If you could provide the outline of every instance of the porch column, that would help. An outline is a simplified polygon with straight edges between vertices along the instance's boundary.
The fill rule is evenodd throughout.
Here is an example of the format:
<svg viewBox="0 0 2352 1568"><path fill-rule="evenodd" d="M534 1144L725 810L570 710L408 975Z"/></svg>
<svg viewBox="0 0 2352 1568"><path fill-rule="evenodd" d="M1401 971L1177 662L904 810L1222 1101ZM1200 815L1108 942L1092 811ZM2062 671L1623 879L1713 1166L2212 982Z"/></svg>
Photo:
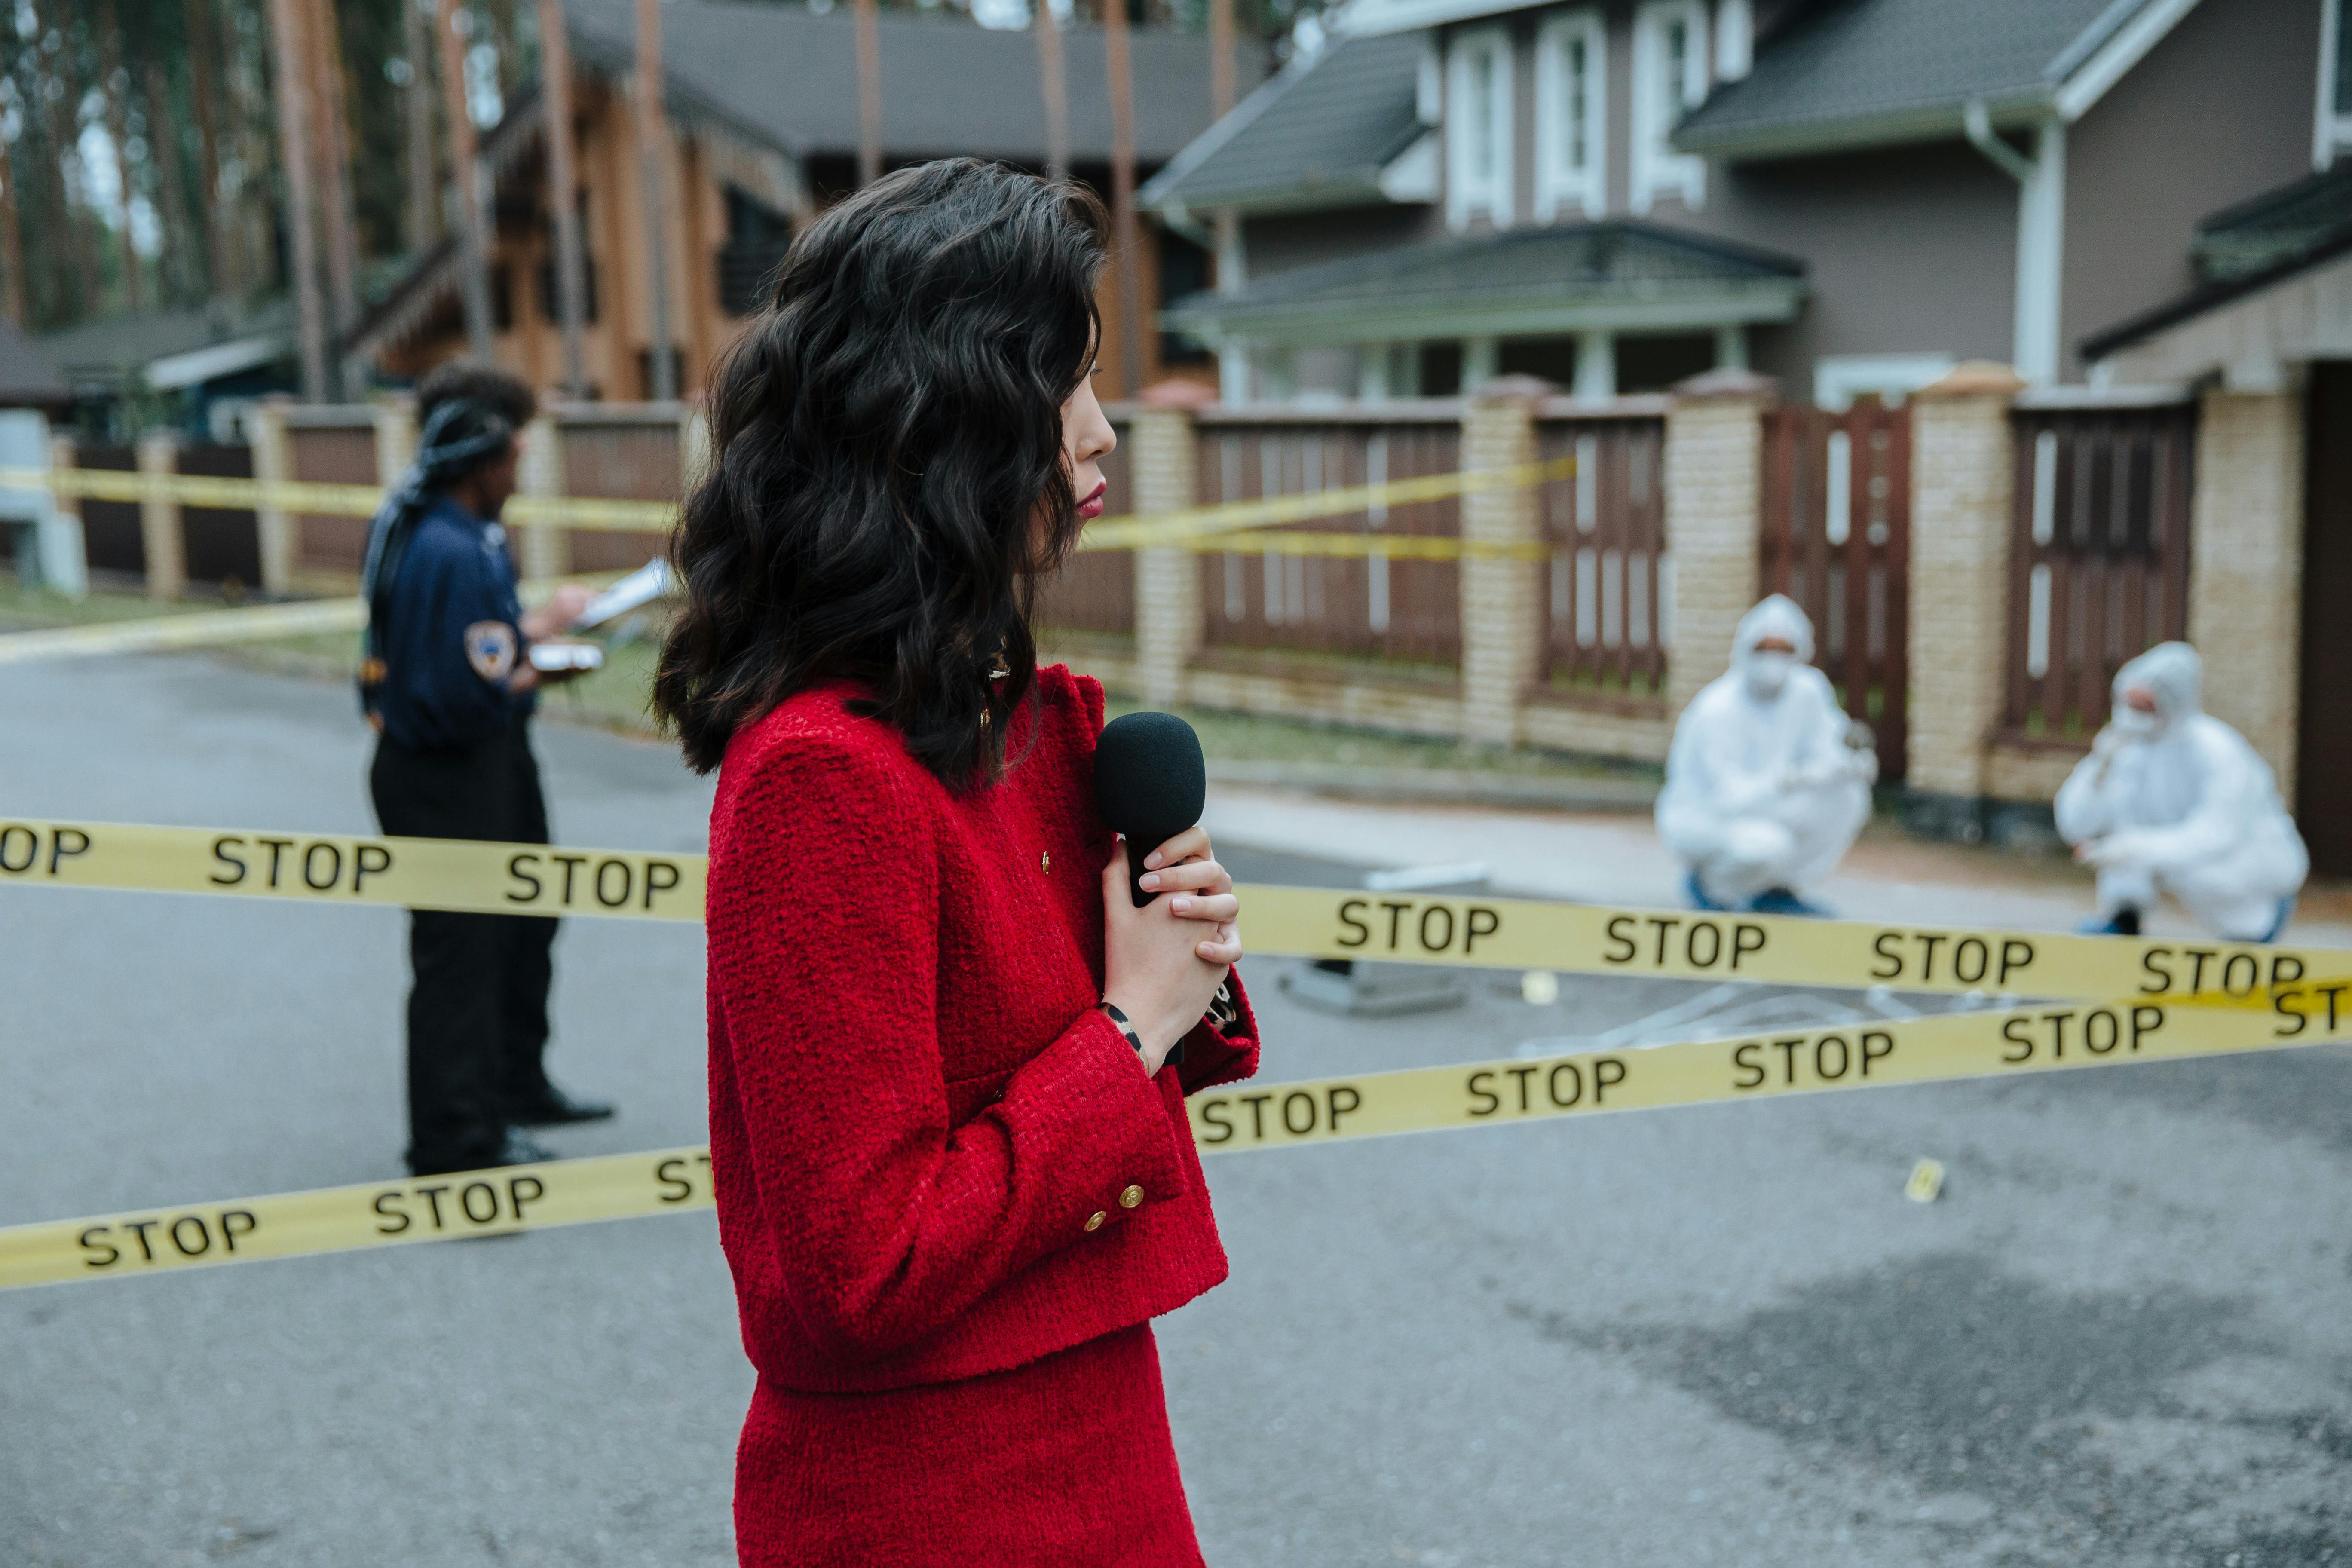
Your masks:
<svg viewBox="0 0 2352 1568"><path fill-rule="evenodd" d="M2238 729L2275 771L2290 808L2295 784L2305 495L2304 396L2300 389L2242 392L2217 386L2200 397L2190 539L2189 637L2204 660L2204 704L2208 710Z"/></svg>
<svg viewBox="0 0 2352 1568"><path fill-rule="evenodd" d="M1746 325L1734 323L1718 327L1715 333L1715 369L1749 369Z"/></svg>
<svg viewBox="0 0 2352 1568"><path fill-rule="evenodd" d="M1227 405L1238 405L1252 401L1251 358L1247 344L1229 341L1218 348L1219 383L1219 400Z"/></svg>
<svg viewBox="0 0 2352 1568"><path fill-rule="evenodd" d="M1617 395L1614 332L1603 330L1590 330L1579 333L1572 395L1580 398L1611 398Z"/></svg>
<svg viewBox="0 0 2352 1568"><path fill-rule="evenodd" d="M1466 338L1462 342L1461 388L1464 395L1475 395L1498 374L1499 346L1498 340L1491 336Z"/></svg>
<svg viewBox="0 0 2352 1568"><path fill-rule="evenodd" d="M1971 841L1982 836L1980 805L1988 790L1988 743L2000 721L2008 657L2008 599L2016 456L2009 411L2026 382L2007 365L1969 361L1912 396L1912 509L1908 593L1906 821L1924 832Z"/></svg>
<svg viewBox="0 0 2352 1568"><path fill-rule="evenodd" d="M1459 569L1463 734L1469 740L1509 746L1518 739L1519 710L1540 667L1543 631L1538 562L1465 555ZM1538 401L1552 388L1531 376L1493 378L1475 393L1464 416L1461 441L1463 468L1472 472L1514 468L1538 461L1534 416ZM1527 545L1541 540L1538 489L1523 486L1466 494L1461 499L1461 535L1465 544Z"/></svg>
<svg viewBox="0 0 2352 1568"><path fill-rule="evenodd" d="M1161 708L1181 705L1189 667L1202 642L1203 625L1200 557L1189 549L1153 546L1134 551L1136 683L1142 701ZM1168 380L1143 391L1129 428L1136 513L1145 517L1185 510L1196 503L1198 465L1195 412L1212 401L1205 389L1192 382Z"/></svg>
<svg viewBox="0 0 2352 1568"><path fill-rule="evenodd" d="M1706 684L1727 670L1735 625L1758 598L1757 565L1760 526L1764 413L1778 401L1778 382L1746 371L1718 369L1677 384L1665 427L1665 555L1660 563L1663 633L1667 653L1666 707L1676 716Z"/></svg>
<svg viewBox="0 0 2352 1568"><path fill-rule="evenodd" d="M88 595L87 554L80 496L42 493L42 521L37 526L36 537L40 581L47 589L79 599ZM70 437L52 436L47 437L47 467L53 470L77 467L76 445ZM47 429L47 421L37 415L43 431Z"/></svg>
<svg viewBox="0 0 2352 1568"><path fill-rule="evenodd" d="M166 601L179 599L186 586L184 542L182 509L176 497L148 494L140 502L141 534L145 564L146 596L151 600ZM171 431L153 431L141 437L136 445L136 463L141 475L148 479L175 478L178 440Z"/></svg>
<svg viewBox="0 0 2352 1568"><path fill-rule="evenodd" d="M282 597L290 592L298 551L297 524L289 509L266 496L256 509L257 551L262 591L270 597ZM290 400L280 395L264 399L251 417L249 426L254 478L265 487L287 482L293 479L286 416Z"/></svg>

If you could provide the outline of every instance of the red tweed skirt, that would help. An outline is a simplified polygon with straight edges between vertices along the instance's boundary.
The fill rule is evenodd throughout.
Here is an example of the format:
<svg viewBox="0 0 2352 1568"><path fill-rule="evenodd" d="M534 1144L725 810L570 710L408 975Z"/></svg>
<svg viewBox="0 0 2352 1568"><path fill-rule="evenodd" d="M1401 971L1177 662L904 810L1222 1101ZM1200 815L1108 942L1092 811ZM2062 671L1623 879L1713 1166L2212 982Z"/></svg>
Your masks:
<svg viewBox="0 0 2352 1568"><path fill-rule="evenodd" d="M760 1382L739 1444L735 1510L739 1558L744 1568L897 1568L901 1565L1016 1563L1042 1568L1202 1568L1170 1433L1156 1344L1148 1324L1138 1324L1005 1372L943 1384L856 1394L806 1394Z"/></svg>

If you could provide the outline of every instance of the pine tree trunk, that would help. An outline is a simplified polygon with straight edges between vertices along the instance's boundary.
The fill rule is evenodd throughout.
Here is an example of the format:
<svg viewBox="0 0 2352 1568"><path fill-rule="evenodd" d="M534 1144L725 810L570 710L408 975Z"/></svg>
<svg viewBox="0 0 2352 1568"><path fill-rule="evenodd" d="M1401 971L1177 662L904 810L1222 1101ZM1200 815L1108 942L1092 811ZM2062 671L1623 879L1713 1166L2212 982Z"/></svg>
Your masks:
<svg viewBox="0 0 2352 1568"><path fill-rule="evenodd" d="M127 310L134 314L144 310L146 301L142 263L134 242L131 213L134 177L128 152L130 142L127 104L130 83L123 66L121 34L115 0L101 0L99 36L106 118L119 175L119 197L121 208L121 250ZM116 90L116 78L123 77L122 91Z"/></svg>

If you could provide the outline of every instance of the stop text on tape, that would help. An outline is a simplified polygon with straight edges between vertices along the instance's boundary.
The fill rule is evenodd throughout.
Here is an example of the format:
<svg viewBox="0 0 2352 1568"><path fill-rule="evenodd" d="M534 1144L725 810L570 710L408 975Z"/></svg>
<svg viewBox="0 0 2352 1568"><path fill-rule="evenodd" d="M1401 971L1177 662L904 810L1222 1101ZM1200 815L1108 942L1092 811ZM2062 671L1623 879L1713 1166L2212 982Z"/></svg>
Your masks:
<svg viewBox="0 0 2352 1568"><path fill-rule="evenodd" d="M1213 1155L1436 1131L1499 1127L1559 1118L2293 1048L2352 1039L2352 1007L2338 1005L2339 986L2288 984L2263 1001L2133 999L1962 1012L1913 1019L1521 1059L1472 1062L1261 1086L1247 1083L1197 1092L1188 1101L1193 1138L1203 1154ZM205 1204L184 1205L0 1229L0 1289L517 1231L706 1207L712 1204L708 1149L682 1148Z"/></svg>
<svg viewBox="0 0 2352 1568"><path fill-rule="evenodd" d="M451 840L0 819L0 883L279 898L447 910L544 916L577 915L695 921L702 919L706 857Z"/></svg>
<svg viewBox="0 0 2352 1568"><path fill-rule="evenodd" d="M2352 952L2269 946L1620 908L1568 902L1246 885L1240 891L1248 948L1257 955L1339 959L1931 993L2074 997L2220 995L2241 1000L2303 984L2352 995ZM0 888L14 884L288 898L479 912L697 921L704 917L707 857L530 845L0 818Z"/></svg>

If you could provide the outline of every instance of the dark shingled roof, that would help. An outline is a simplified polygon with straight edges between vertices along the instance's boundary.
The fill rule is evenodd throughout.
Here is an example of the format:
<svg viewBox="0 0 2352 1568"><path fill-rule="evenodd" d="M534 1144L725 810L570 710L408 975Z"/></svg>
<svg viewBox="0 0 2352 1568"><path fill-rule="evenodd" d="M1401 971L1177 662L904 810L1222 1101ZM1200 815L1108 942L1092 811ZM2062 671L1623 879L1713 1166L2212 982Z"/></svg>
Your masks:
<svg viewBox="0 0 2352 1568"><path fill-rule="evenodd" d="M1425 132L1416 117L1416 80L1426 34L1410 32L1360 39L1340 38L1314 59L1282 72L1148 184L1141 195L1147 204L1206 211L1227 205L1283 205L1301 207L1378 200L1381 170Z"/></svg>
<svg viewBox="0 0 2352 1568"><path fill-rule="evenodd" d="M2235 279L2268 269L2282 261L2300 257L2352 230L2352 161L2326 172L2307 175L2202 219L2191 252L2201 274L2210 280Z"/></svg>
<svg viewBox="0 0 2352 1568"><path fill-rule="evenodd" d="M1235 294L1198 294L1163 311L1163 321L1178 329L1212 325L1228 332L1244 332L1256 321L1295 323L1318 316L1411 315L1419 312L1479 310L1672 298L1679 293L1717 294L1729 285L1793 283L1804 273L1802 262L1757 249L1641 223L1622 220L1513 230L1485 237L1449 239L1276 274Z"/></svg>
<svg viewBox="0 0 2352 1568"><path fill-rule="evenodd" d="M2059 82L2143 6L2144 0L1829 0L1764 43L1748 78L1721 88L1684 121L1673 139L1678 148L1701 153L1778 152L1868 141L1957 134L1964 103L1979 96L1995 111L2044 102Z"/></svg>
<svg viewBox="0 0 2352 1568"><path fill-rule="evenodd" d="M10 406L61 405L71 400L72 393L48 348L38 341L29 337L12 322L0 318L0 405Z"/></svg>
<svg viewBox="0 0 2352 1568"><path fill-rule="evenodd" d="M2255 291L2352 252L2352 163L2326 172L2305 176L2202 219L2191 249L2203 280L2179 296L2086 336L2079 343L2084 357L2091 362Z"/></svg>
<svg viewBox="0 0 2352 1568"><path fill-rule="evenodd" d="M661 7L667 92L674 106L711 115L752 138L795 154L855 153L858 129L855 20L849 5L820 16L803 5L705 0L667 0ZM884 145L893 157L973 155L1042 164L1047 151L1037 46L1031 31L987 29L963 18L886 10L878 16ZM1148 165L1169 160L1212 121L1208 47L1204 37L1139 26L1131 34L1137 158ZM1090 163L1108 159L1112 139L1104 39L1098 27L1073 25L1065 33L1072 155ZM609 71L629 68L634 60L634 0L573 0L566 8L583 63ZM1235 47L1237 85L1247 92L1267 70L1263 49L1244 44Z"/></svg>

